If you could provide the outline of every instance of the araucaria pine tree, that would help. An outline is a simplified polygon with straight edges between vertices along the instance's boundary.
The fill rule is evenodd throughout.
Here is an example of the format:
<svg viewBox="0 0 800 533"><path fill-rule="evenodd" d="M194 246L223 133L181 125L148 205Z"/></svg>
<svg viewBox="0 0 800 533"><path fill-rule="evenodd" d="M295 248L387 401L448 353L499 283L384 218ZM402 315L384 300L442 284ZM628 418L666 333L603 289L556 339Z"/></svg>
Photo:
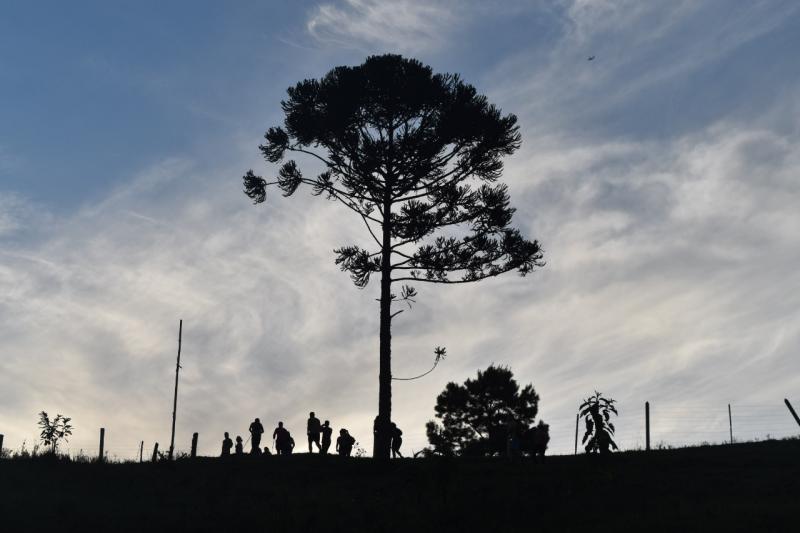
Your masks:
<svg viewBox="0 0 800 533"><path fill-rule="evenodd" d="M288 89L288 98L280 103L285 115L283 127L271 127L265 134L266 142L259 147L268 163L281 163L275 182L266 180L249 170L244 177L244 192L257 203L264 202L267 189L274 184L288 197L302 185L310 185L312 193L339 202L362 220L376 246L370 250L351 245L335 249L336 264L349 273L356 286L364 289L373 274L380 276L379 409L375 424L375 458L389 458L391 411L391 321L401 310L392 311L392 304L415 297L417 291L411 283L470 283L515 270L524 276L543 263L541 247L510 226L513 212L506 185L498 182L503 170L503 158L519 149L521 138L515 115L504 114L455 74L437 74L418 61L396 55L370 56L360 67L337 66L321 79L307 79ZM322 165L322 171L314 177L304 176L291 154L312 158ZM400 285L399 295L393 291L393 284Z"/></svg>

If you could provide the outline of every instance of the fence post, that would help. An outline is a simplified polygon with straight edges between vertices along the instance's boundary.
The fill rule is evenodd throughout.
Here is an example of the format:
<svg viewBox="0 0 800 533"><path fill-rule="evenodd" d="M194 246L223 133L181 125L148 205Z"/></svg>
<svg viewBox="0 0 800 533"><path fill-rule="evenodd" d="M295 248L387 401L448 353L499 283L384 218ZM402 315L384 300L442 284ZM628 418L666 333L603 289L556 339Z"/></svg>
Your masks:
<svg viewBox="0 0 800 533"><path fill-rule="evenodd" d="M729 423L730 439L730 443L733 444L732 423L731 405L729 404L728 403Z"/></svg>
<svg viewBox="0 0 800 533"><path fill-rule="evenodd" d="M195 458L196 456L198 440L198 434L197 432L193 433L193 434L191 446L191 458Z"/></svg>
<svg viewBox="0 0 800 533"><path fill-rule="evenodd" d="M158 456L158 443L156 442L154 446L152 457L152 461L153 463L157 462Z"/></svg>
<svg viewBox="0 0 800 533"><path fill-rule="evenodd" d="M141 441L140 446L140 455L139 459L141 464L143 461L143 447L144 441Z"/></svg>
<svg viewBox="0 0 800 533"><path fill-rule="evenodd" d="M579 417L579 413L576 413L576 417L575 436L575 447L574 454L577 455L578 437Z"/></svg>
<svg viewBox="0 0 800 533"><path fill-rule="evenodd" d="M104 446L105 428L100 428L100 434L99 451L99 455L98 459L100 463L104 461Z"/></svg>
<svg viewBox="0 0 800 533"><path fill-rule="evenodd" d="M645 406L645 412L646 434L646 449L648 452L651 448L650 443L650 408L649 401L646 401Z"/></svg>
<svg viewBox="0 0 800 533"><path fill-rule="evenodd" d="M4 435L2 434L0 434L0 460L3 456L3 451L2 453L3 447L3 443Z"/></svg>
<svg viewBox="0 0 800 533"><path fill-rule="evenodd" d="M788 399L784 399L784 401L787 407L797 423L800 425L800 419Z"/></svg>

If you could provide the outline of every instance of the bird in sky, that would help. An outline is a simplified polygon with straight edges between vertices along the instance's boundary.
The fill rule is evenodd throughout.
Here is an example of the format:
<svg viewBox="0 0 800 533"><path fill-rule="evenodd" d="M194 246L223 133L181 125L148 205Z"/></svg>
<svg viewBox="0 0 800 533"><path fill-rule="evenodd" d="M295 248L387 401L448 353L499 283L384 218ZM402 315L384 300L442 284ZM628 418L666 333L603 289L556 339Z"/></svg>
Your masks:
<svg viewBox="0 0 800 533"><path fill-rule="evenodd" d="M588 61L592 61L594 60L596 56L594 55L592 55L587 58Z"/></svg>

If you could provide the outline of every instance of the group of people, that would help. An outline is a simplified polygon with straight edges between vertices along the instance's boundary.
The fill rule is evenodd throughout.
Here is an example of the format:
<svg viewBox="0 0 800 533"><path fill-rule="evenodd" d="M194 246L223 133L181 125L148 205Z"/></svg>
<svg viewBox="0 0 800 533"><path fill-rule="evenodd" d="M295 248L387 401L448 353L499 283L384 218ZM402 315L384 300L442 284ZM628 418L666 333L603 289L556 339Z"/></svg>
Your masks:
<svg viewBox="0 0 800 533"><path fill-rule="evenodd" d="M331 439L333 431L328 420L322 422L311 411L307 423L307 432L309 453L313 453L313 447L316 446L317 452L323 455L327 454L332 443ZM273 433L274 448L277 455L291 455L296 444L291 434L284 426L283 422L279 422ZM255 418L249 427L250 436L248 440L251 446L250 454L255 455L264 454L269 455L273 454L267 445L261 450L261 439L265 430L259 419ZM351 456L356 439L346 429L342 428L336 440L335 452L342 456ZM231 456L233 450L236 455L244 455L244 444L241 436L236 436L236 446L226 431L222 446L221 457ZM399 450L402 442L402 431L392 422L392 455L402 457Z"/></svg>

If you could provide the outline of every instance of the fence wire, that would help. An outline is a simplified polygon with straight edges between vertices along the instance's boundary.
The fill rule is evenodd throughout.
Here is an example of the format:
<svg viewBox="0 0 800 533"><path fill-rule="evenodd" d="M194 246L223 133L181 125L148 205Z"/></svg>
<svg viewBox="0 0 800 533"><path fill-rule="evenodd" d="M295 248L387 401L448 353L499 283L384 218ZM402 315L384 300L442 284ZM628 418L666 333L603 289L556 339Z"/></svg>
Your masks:
<svg viewBox="0 0 800 533"><path fill-rule="evenodd" d="M731 432L734 442L755 441L800 436L800 428L783 402L772 404L731 404L730 419L727 405L671 404L650 402L650 443L652 449L709 444L722 444L731 442ZM617 404L619 415L612 420L616 427L615 440L621 450L644 450L646 445L645 428L645 405ZM575 414L570 418L546 419L551 428L548 454L573 454L575 449ZM139 461L141 441L129 442L107 434L103 449L106 459L114 461ZM59 451L75 459L94 459L99 455L99 441L82 438L60 444ZM408 455L427 446L426 432L410 430L404 434L404 451ZM22 442L13 443L6 440L2 446L13 454L25 450L30 454L39 441L38 435L31 435ZM145 441L142 452L143 461L149 461L152 457L154 443ZM578 453L584 452L580 441L586 428L582 419L578 426ZM175 449L175 456L188 453L190 447L186 444ZM208 441L198 452L209 451ZM158 448L161 453L168 452L168 445ZM44 453L45 447L39 445L37 450Z"/></svg>

